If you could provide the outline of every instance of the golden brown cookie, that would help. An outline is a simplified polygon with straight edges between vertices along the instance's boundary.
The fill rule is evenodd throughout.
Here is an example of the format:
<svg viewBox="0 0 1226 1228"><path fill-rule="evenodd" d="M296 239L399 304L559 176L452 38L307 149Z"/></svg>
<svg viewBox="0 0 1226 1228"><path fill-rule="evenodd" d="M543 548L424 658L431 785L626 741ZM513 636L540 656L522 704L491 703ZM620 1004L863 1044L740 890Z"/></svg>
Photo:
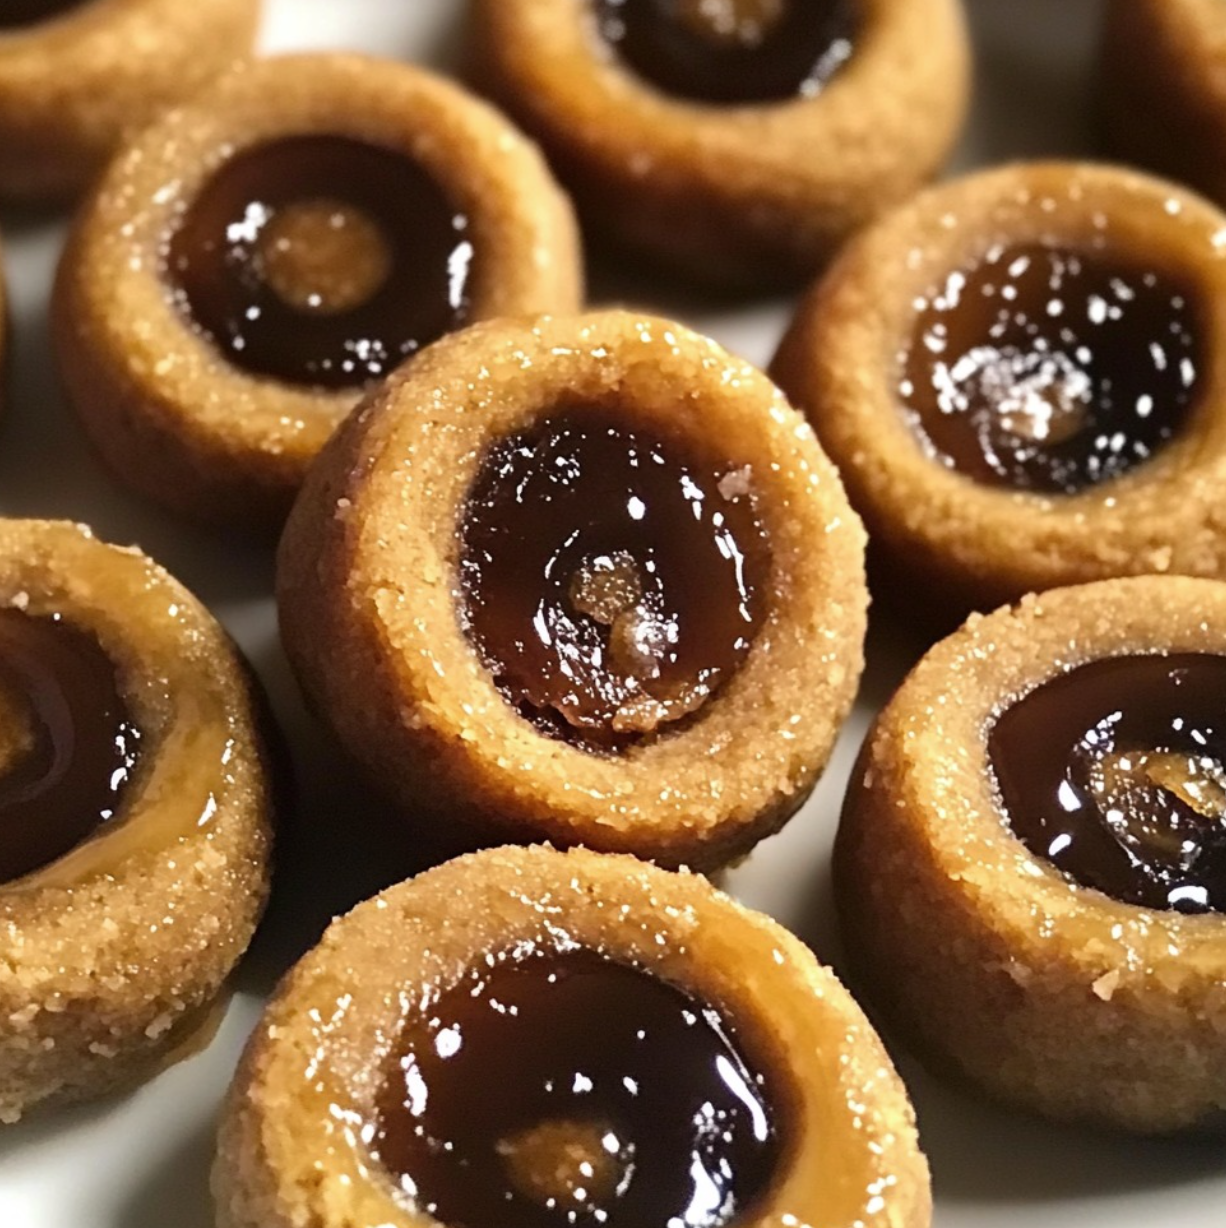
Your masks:
<svg viewBox="0 0 1226 1228"><path fill-rule="evenodd" d="M659 261L708 282L744 288L809 276L850 232L909 194L940 167L961 126L967 102L969 55L959 0L576 0L474 0L472 8L473 80L505 105L542 143L593 225Z"/></svg>
<svg viewBox="0 0 1226 1228"><path fill-rule="evenodd" d="M269 777L249 674L225 632L187 591L137 550L106 545L67 522L0 521L0 1121L14 1121L36 1103L89 1098L149 1075L208 1021L210 1004L249 942L267 893L271 811Z"/></svg>
<svg viewBox="0 0 1226 1228"><path fill-rule="evenodd" d="M802 420L761 373L678 324L619 311L584 316L482 324L439 342L379 391L351 418L312 472L287 525L279 559L278 604L286 650L311 702L350 750L408 811L433 810L437 822L473 824L488 840L579 844L709 869L743 853L795 813L818 778L857 687L865 623L862 530L831 467Z"/></svg>
<svg viewBox="0 0 1226 1228"><path fill-rule="evenodd" d="M252 1037L225 1110L213 1180L222 1228L340 1227L362 1222L397 1228L438 1223L537 1225L556 1222L558 1206L604 1210L594 1221L611 1225L679 1222L687 1206L700 1205L708 1223L862 1225L866 1228L927 1228L931 1212L927 1166L918 1149L910 1104L883 1048L852 999L801 943L767 917L746 910L696 876L666 872L628 858L536 848L495 850L462 858L377 896L335 923L289 976Z"/></svg>
<svg viewBox="0 0 1226 1228"><path fill-rule="evenodd" d="M835 883L854 974L886 1018L936 1065L971 1080L993 1096L1048 1115L1154 1132L1198 1126L1226 1110L1226 787L1226 730L1221 701L1226 680L1226 584L1182 577L1141 577L1057 590L970 621L923 659L880 715L853 776L835 851Z"/></svg>
<svg viewBox="0 0 1226 1228"><path fill-rule="evenodd" d="M260 0L209 0L198 5L175 0L6 0L0 7L0 197L23 200L67 196L87 186L126 136L139 130L163 109L183 99L251 51L260 14Z"/></svg>
<svg viewBox="0 0 1226 1228"><path fill-rule="evenodd" d="M841 473L891 576L910 604L924 595L954 608L985 608L1038 589L1148 571L1226 576L1220 493L1226 469L1226 216L1178 187L1124 170L1079 164L1018 164L936 187L855 238L801 306L772 366L772 374L808 417Z"/></svg>
<svg viewBox="0 0 1226 1228"><path fill-rule="evenodd" d="M533 146L487 105L422 70L353 55L287 57L249 64L147 131L118 158L80 216L62 263L54 303L56 341L67 391L96 447L118 477L174 511L213 522L278 523L318 449L369 386L440 334L474 319L577 308L582 293L578 239L568 205Z"/></svg>
<svg viewBox="0 0 1226 1228"><path fill-rule="evenodd" d="M1101 71L1103 119L1111 146L1118 155L1194 186L1220 202L1226 201L1226 17L1216 0L1108 0Z"/></svg>

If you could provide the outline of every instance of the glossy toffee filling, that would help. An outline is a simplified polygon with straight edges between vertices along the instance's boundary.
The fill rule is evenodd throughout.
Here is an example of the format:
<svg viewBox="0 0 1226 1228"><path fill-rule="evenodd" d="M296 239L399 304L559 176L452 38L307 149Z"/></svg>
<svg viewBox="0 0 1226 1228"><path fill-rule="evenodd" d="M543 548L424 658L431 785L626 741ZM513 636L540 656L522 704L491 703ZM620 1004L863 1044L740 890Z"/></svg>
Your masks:
<svg viewBox="0 0 1226 1228"><path fill-rule="evenodd" d="M860 26L859 0L595 0L599 34L627 66L666 93L697 101L728 104L767 103L817 95L852 54Z"/></svg>
<svg viewBox="0 0 1226 1228"><path fill-rule="evenodd" d="M509 703L545 731L589 748L618 749L691 718L739 668L765 615L769 560L765 535L754 509L751 472L708 456L691 441L664 436L601 408L561 411L492 447L481 465L462 513L461 610L463 624Z"/></svg>
<svg viewBox="0 0 1226 1228"><path fill-rule="evenodd" d="M1026 846L1083 885L1093 887L1125 903L1184 912L1226 911L1226 657L1204 654L1113 657L1081 666L1038 687L1003 711L988 734L990 760L1007 820Z"/></svg>
<svg viewBox="0 0 1226 1228"><path fill-rule="evenodd" d="M0 29L18 28L41 23L60 16L74 9L84 6L89 0L0 0Z"/></svg>
<svg viewBox="0 0 1226 1228"><path fill-rule="evenodd" d="M438 1222L468 1228L558 1228L580 1224L614 1228L719 1228L765 1193L777 1166L782 1143L767 1081L745 1057L733 1028L716 1010L662 980L589 951L571 950L482 965L421 1010L401 1035L380 1098L372 1150L403 1192Z"/></svg>
<svg viewBox="0 0 1226 1228"><path fill-rule="evenodd" d="M165 270L182 313L238 368L294 384L332 388L355 388L383 377L418 349L467 322L474 251L466 220L427 171L403 155L350 138L294 135L244 151L221 166L187 208L168 245Z"/></svg>
<svg viewBox="0 0 1226 1228"><path fill-rule="evenodd" d="M56 617L32 617L12 608L0 611L0 860L0 882L12 882L60 858L118 815L125 791L140 762L141 735L119 691L115 667L94 636Z"/></svg>
<svg viewBox="0 0 1226 1228"><path fill-rule="evenodd" d="M980 264L951 273L939 290L921 301L899 392L912 428L942 462L986 485L1068 495L1123 474L1147 460L1182 428L1196 400L1204 358L1199 300L1191 282L1115 255L1032 244L994 248Z"/></svg>

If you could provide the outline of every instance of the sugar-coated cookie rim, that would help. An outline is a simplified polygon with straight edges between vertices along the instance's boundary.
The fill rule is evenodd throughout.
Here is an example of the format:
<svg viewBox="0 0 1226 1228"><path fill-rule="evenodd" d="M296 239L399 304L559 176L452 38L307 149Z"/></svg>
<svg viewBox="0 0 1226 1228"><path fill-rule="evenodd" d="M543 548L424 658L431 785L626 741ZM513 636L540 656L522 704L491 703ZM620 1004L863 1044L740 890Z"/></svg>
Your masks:
<svg viewBox="0 0 1226 1228"><path fill-rule="evenodd" d="M116 668L122 693L143 736L142 769L124 795L125 816L53 862L20 879L0 884L0 904L30 892L67 890L101 875L119 882L141 854L161 856L206 830L224 805L232 778L227 771L235 741L250 735L251 712L240 701L248 686L231 644L201 604L164 570L139 551L98 541L87 528L62 522L0 520L0 609L17 608L35 617L59 613L72 624L95 635ZM198 787L161 761L168 750L191 760L191 766L217 778L217 787ZM125 588L126 601L114 604L111 594L97 592L97 571L105 572L103 583ZM190 703L170 692L192 690ZM218 653L230 668L218 673ZM166 831L158 836L152 824L165 823Z"/></svg>
<svg viewBox="0 0 1226 1228"><path fill-rule="evenodd" d="M897 746L907 741L907 774L896 782L924 827L943 872L1002 928L1026 936L1051 923L1067 928L1089 915L1087 936L1105 945L1084 947L1082 971L1120 967L1124 984L1143 981L1159 965L1178 978L1185 972L1226 978L1226 917L1213 913L1190 915L1127 904L1070 880L1045 859L1030 852L1009 827L995 790L988 759L988 735L994 719L1011 704L1044 683L1092 661L1129 654L1212 653L1226 656L1226 584L1214 580L1144 575L1048 591L986 616L973 616L964 627L928 651L878 718L877 728ZM950 754L959 756L957 781L944 771ZM1108 958L1107 949L1134 952L1136 959ZM944 704L932 699L956 686L956 698Z"/></svg>
<svg viewBox="0 0 1226 1228"><path fill-rule="evenodd" d="M350 136L403 153L423 166L468 216L479 253L471 312L474 318L575 308L582 294L578 233L567 204L533 144L489 106L448 81L422 68L350 53L312 53L248 61L156 122L118 155L78 218L60 267L54 306L61 357L69 387L95 442L122 472L138 467L131 455L116 455L110 429L114 417L133 417L171 453L195 452L223 471L268 467L267 482L291 491L330 433L361 397L361 390L309 389L235 367L183 317L162 274L164 243L182 209L214 172L237 153L277 137L307 134ZM89 408L106 397L115 402L93 411ZM74 363L89 373L74 381Z"/></svg>
<svg viewBox="0 0 1226 1228"><path fill-rule="evenodd" d="M665 872L628 857L536 847L492 850L458 859L378 895L332 925L317 948L292 971L253 1035L229 1100L213 1182L225 1228L279 1228L307 1217L324 1228L359 1222L423 1228L435 1221L403 1205L359 1139L380 1083L380 1068L402 1024L406 986L446 987L492 950L503 952L525 939L552 948L565 938L652 971L700 995L732 1015L750 1048L774 1072L793 1131L772 1189L737 1222L752 1226L865 1224L865 1228L927 1228L931 1207L926 1164L917 1148L911 1108L882 1046L849 994L800 942L767 917L748 911L697 876Z"/></svg>
<svg viewBox="0 0 1226 1228"><path fill-rule="evenodd" d="M124 802L127 815L46 867L0 887L0 1016L9 1022L0 1032L0 1120L51 1094L80 1098L146 1072L193 1027L248 942L267 895L272 789L248 675L226 633L186 589L140 552L99 542L85 527L65 522L0 520L0 604L39 613L59 612L94 634L115 662L122 692L150 742ZM212 756L214 784L200 797L180 765L186 759L194 776L196 754ZM63 1028L78 1027L91 1046L71 1077L60 1068L72 1055ZM180 939L170 960L163 949L176 924L209 934L214 934L199 951ZM197 917L167 914L169 888L199 911ZM190 687L196 696L189 705L180 697ZM128 586L120 595L107 591L110 584Z"/></svg>
<svg viewBox="0 0 1226 1228"><path fill-rule="evenodd" d="M1156 650L1226 653L1226 583L1204 579L1147 576L1054 590L969 622L925 656L876 720L853 772L835 847L835 885L853 974L926 1059L1010 1103L1061 1119L1086 1120L1148 1134L1207 1126L1226 1101L1226 1067L1219 1038L1226 1023L1226 916L1140 908L1077 883L1031 852L1009 827L989 775L988 738L991 719L1014 697L1093 659Z"/></svg>
<svg viewBox="0 0 1226 1228"><path fill-rule="evenodd" d="M847 235L930 179L946 158L965 119L970 85L970 50L961 0L861 0L879 16L858 49L816 98L758 105L714 106L671 98L622 67L600 41L588 0L477 0L472 8L469 77L540 139L593 230L696 282L739 292L793 285L823 265Z"/></svg>
<svg viewBox="0 0 1226 1228"><path fill-rule="evenodd" d="M475 0L473 17L485 54L495 56L502 70L535 95L534 114L552 124L599 161L626 168L645 181L668 180L678 159L718 191L729 174L751 176L768 193L782 180L791 192L846 188L849 171L839 147L858 138L857 158L868 157L874 173L883 175L896 159L923 162L917 181L938 165L957 125L934 134L931 150L917 150L909 130L905 147L884 151L879 113L870 114L879 105L906 112L925 73L916 68L915 46L922 45L946 65L944 85L957 97L968 66L962 11L956 0L858 0L866 11L865 27L851 57L816 97L755 104L715 105L669 96L625 66L600 42L587 0ZM950 34L953 46L945 46L933 31ZM703 155L695 160L691 147L696 142Z"/></svg>
<svg viewBox="0 0 1226 1228"><path fill-rule="evenodd" d="M861 667L866 605L862 530L810 429L763 374L673 321L617 311L476 326L433 346L351 417L304 488L284 537L277 584L283 634L300 679L354 754L413 796L397 766L428 738L431 772L468 788L452 805L508 839L551 839L704 867L721 863L781 825L804 800L826 761L853 698ZM741 667L689 728L619 756L594 755L542 734L508 705L457 621L456 519L484 448L560 405L610 403L619 397L631 407L633 419L683 434L708 421L707 447L737 445L729 466L752 464L759 513L770 542L773 589L766 619ZM335 672L337 641L389 684L389 697L373 687L358 712ZM324 583L338 586L335 596L316 592Z"/></svg>
<svg viewBox="0 0 1226 1228"><path fill-rule="evenodd" d="M1226 215L1184 188L1130 170L1085 163L1033 163L985 171L930 189L854 239L801 305L770 370L809 417L843 476L875 539L900 558L964 586L973 604L991 605L1035 589L1145 572L1226 572L1226 538L1215 531L1205 509L1209 489L1226 480ZM931 290L949 271L982 255L994 242L1032 239L1085 243L1107 234L1107 248L1177 270L1201 288L1206 356L1198 403L1183 431L1148 461L1118 479L1064 497L985 486L933 460L904 419L895 390L899 352L910 340L915 298ZM1205 486L1201 498L1192 497L1191 482Z"/></svg>

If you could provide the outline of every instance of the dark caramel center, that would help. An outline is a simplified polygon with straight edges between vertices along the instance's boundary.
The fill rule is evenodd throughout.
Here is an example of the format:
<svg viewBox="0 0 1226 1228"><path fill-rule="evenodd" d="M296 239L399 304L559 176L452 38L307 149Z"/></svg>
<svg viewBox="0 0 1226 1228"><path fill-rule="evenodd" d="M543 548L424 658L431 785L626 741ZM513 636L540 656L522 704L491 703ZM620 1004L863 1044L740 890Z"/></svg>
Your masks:
<svg viewBox="0 0 1226 1228"><path fill-rule="evenodd" d="M116 817L139 760L141 735L118 690L115 667L94 637L57 617L30 617L15 609L0 610L0 741L6 752L0 764L0 882L12 881L55 861Z"/></svg>
<svg viewBox="0 0 1226 1228"><path fill-rule="evenodd" d="M224 164L191 203L168 245L167 272L182 311L238 368L295 384L333 388L357 387L382 377L423 346L467 322L474 251L465 217L421 166L396 152L333 135L285 138L244 152Z"/></svg>
<svg viewBox="0 0 1226 1228"><path fill-rule="evenodd" d="M563 411L496 445L483 460L462 516L462 610L465 627L509 702L546 731L590 747L618 748L689 718L737 671L764 616L768 558L764 532L755 514L749 468L721 462L686 441L663 437L603 409Z"/></svg>
<svg viewBox="0 0 1226 1228"><path fill-rule="evenodd" d="M595 0L600 34L628 67L663 91L684 98L713 103L764 103L817 95L851 55L859 29L859 0Z"/></svg>
<svg viewBox="0 0 1226 1228"><path fill-rule="evenodd" d="M1028 244L995 249L976 267L951 273L940 289L921 301L901 384L902 402L915 429L941 461L984 484L1066 495L1121 475L1148 459L1181 429L1196 399L1203 356L1200 308L1191 282L1109 254Z"/></svg>
<svg viewBox="0 0 1226 1228"><path fill-rule="evenodd" d="M561 1228L584 1223L602 1228L717 1228L745 1210L768 1188L782 1147L766 1080L742 1053L735 1031L719 1012L655 977L582 950L481 966L416 1017L401 1037L381 1098L373 1146L378 1159L417 1206L441 1223L469 1228Z"/></svg>
<svg viewBox="0 0 1226 1228"><path fill-rule="evenodd" d="M1004 710L989 733L989 754L1004 810L1013 829L1031 851L1049 860L1072 878L1126 903L1185 912L1226 911L1226 657L1201 654L1114 657L1085 665L1044 684Z"/></svg>
<svg viewBox="0 0 1226 1228"><path fill-rule="evenodd" d="M48 21L83 5L88 0L0 0L0 29L17 28Z"/></svg>

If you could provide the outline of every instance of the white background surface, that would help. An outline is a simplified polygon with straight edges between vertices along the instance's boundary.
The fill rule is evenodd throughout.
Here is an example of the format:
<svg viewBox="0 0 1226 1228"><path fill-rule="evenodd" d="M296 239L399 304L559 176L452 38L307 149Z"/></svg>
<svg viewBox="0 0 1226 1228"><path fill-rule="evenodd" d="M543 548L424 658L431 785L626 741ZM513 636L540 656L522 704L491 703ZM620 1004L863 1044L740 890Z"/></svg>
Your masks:
<svg viewBox="0 0 1226 1228"><path fill-rule="evenodd" d="M0 1132L0 1228L210 1228L213 1216L206 1186L216 1109L261 999L330 916L411 866L400 847L362 837L372 808L302 713L275 640L269 551L251 543L199 533L169 521L118 491L92 460L56 389L45 319L47 291L63 233L59 221L36 215L3 216L14 325L11 395L0 425L0 511L6 514L73 517L91 522L102 537L140 543L208 601L237 636L268 683L300 764L299 840L289 840L274 912L240 978L226 1021L210 1049L131 1094L79 1109L50 1112ZM1198 1228L1226 1225L1226 1154L1220 1142L1126 1140L1021 1119L938 1085L902 1057L934 1173L938 1228ZM1093 35L1100 5L1095 0L969 0L979 47L976 113L957 161L962 168L1006 159L1093 152ZM871 707L885 698L906 662L897 633L875 627L863 700L821 788L785 833L763 845L731 879L737 895L781 918L828 959L837 959L828 904L828 850L847 773ZM265 48L348 47L444 66L454 54L461 0L268 0ZM788 316L786 302L720 310L642 279L609 288L597 278L594 298L623 297L685 319L761 365L767 363ZM315 858L294 851L297 846L316 847Z"/></svg>

